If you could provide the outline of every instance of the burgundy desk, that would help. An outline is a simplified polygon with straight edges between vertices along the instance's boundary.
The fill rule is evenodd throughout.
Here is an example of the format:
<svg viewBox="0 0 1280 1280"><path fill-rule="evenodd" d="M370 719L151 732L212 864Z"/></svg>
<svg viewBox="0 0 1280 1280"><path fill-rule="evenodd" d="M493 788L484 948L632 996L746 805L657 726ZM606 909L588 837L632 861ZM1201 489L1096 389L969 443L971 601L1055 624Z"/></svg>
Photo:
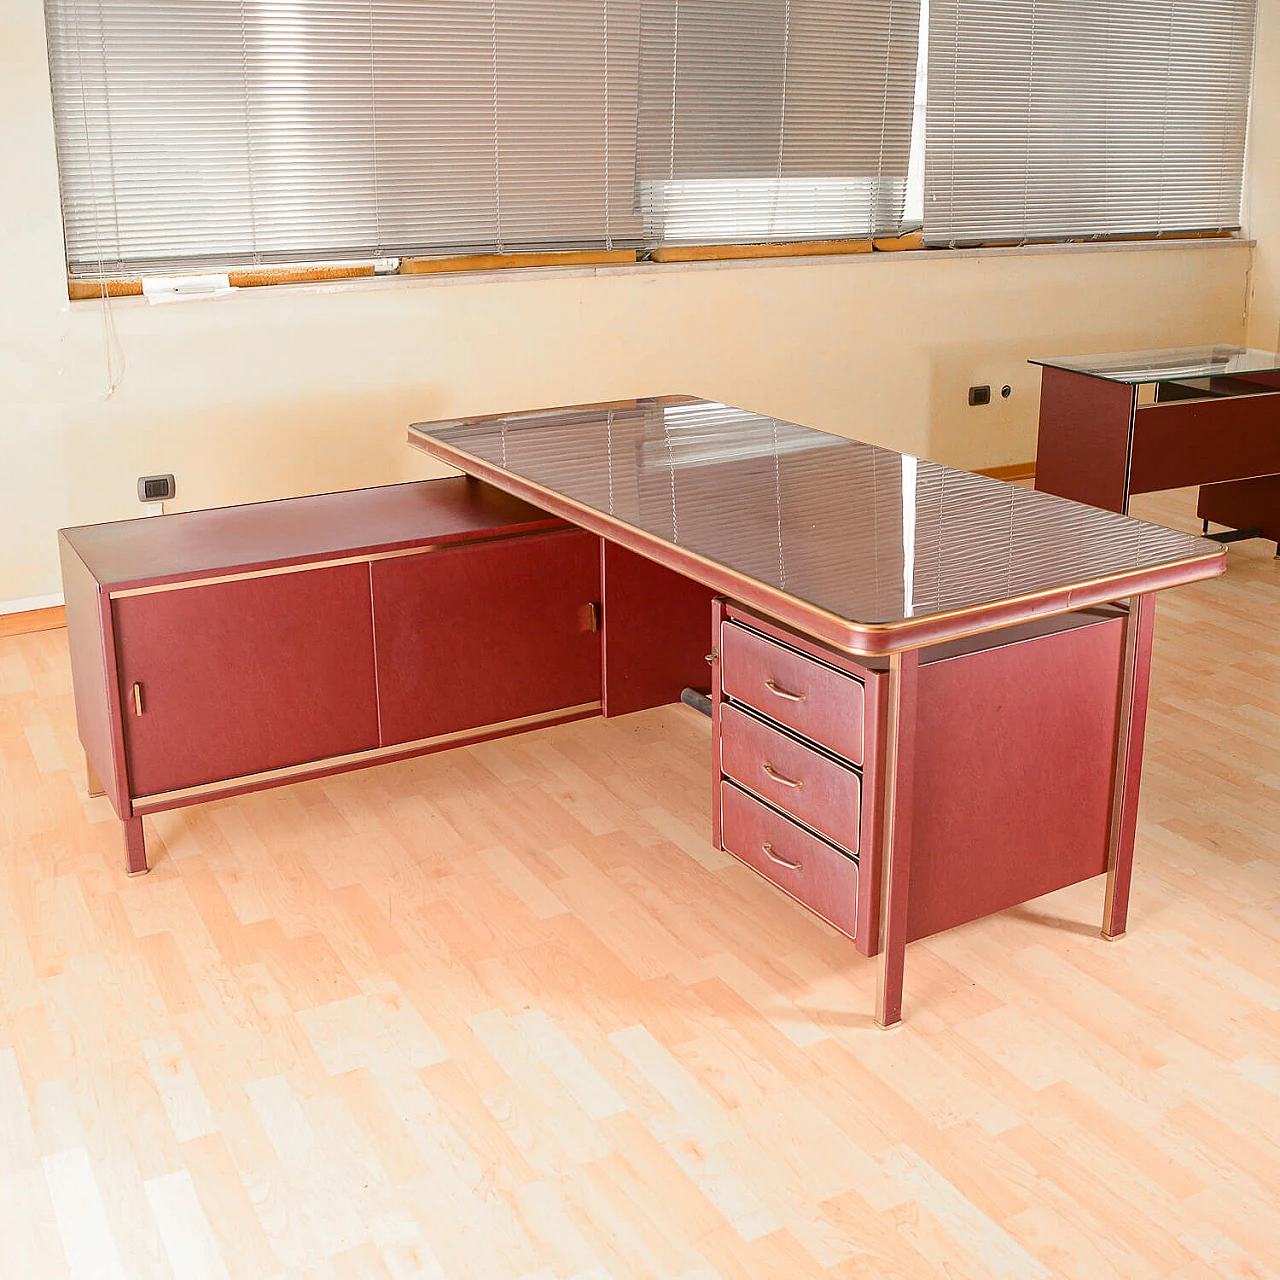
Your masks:
<svg viewBox="0 0 1280 1280"><path fill-rule="evenodd" d="M411 444L718 595L712 611L713 840L851 937L859 952L881 955L877 1023L900 1022L905 943L1105 872L1104 937L1120 937L1126 925L1156 590L1222 573L1225 553L1214 543L886 450L706 401L674 397L421 425L409 429ZM687 607L669 593L651 603L664 617ZM605 603L604 634L624 625ZM637 644L648 643L644 616L636 610Z"/></svg>
<svg viewBox="0 0 1280 1280"><path fill-rule="evenodd" d="M1280 353L1219 345L1032 360L1043 367L1035 488L1109 510L1125 513L1131 495L1199 484L1198 514L1205 520L1228 525L1232 532L1215 536L1220 542L1259 536L1280 541ZM1146 401L1138 392L1143 386L1155 386L1154 400Z"/></svg>
<svg viewBox="0 0 1280 1280"><path fill-rule="evenodd" d="M106 793L123 825L128 873L148 870L142 817L161 811L591 715L617 714L677 700L683 687L705 680L705 635L711 592L487 485L456 477L61 530L60 547L77 722L93 793ZM605 609L616 622L606 637L599 623Z"/></svg>

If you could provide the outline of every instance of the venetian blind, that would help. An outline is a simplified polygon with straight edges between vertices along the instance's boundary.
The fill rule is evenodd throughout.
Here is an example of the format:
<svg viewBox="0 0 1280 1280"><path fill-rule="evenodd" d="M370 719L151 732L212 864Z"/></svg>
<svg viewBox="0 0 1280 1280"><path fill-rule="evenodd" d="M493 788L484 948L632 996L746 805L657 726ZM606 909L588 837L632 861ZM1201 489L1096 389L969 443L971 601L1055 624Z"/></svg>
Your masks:
<svg viewBox="0 0 1280 1280"><path fill-rule="evenodd" d="M640 227L633 200L639 0L134 0L46 0L68 268L78 274L443 253L605 248L638 243Z"/></svg>
<svg viewBox="0 0 1280 1280"><path fill-rule="evenodd" d="M641 49L636 198L651 241L670 243L755 242L896 234L902 221L910 146L920 7L918 0L740 0L732 5L712 0L641 0Z"/></svg>
<svg viewBox="0 0 1280 1280"><path fill-rule="evenodd" d="M924 229L927 244L942 245L998 240L1034 240L1234 229L1239 226L1244 150L1252 61L1255 0L954 0L931 0L925 166Z"/></svg>

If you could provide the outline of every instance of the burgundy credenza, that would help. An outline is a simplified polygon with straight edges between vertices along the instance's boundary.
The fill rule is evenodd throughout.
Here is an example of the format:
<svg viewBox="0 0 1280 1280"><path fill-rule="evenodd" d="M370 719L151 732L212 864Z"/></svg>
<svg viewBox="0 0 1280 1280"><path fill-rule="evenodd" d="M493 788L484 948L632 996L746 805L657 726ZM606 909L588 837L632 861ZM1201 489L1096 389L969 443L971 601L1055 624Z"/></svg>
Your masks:
<svg viewBox="0 0 1280 1280"><path fill-rule="evenodd" d="M225 795L273 786L608 711L614 714L675 701L686 684L704 685L710 591L476 480L444 479L67 529L59 536L78 727L89 769L124 823L129 873L147 870L142 815Z"/></svg>

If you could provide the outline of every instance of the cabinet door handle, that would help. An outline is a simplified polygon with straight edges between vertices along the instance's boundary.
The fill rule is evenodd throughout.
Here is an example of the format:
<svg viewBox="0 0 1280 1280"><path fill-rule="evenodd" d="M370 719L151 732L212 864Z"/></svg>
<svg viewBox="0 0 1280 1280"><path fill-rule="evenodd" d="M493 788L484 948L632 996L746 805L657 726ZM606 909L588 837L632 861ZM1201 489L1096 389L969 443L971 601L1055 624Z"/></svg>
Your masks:
<svg viewBox="0 0 1280 1280"><path fill-rule="evenodd" d="M799 789L803 787L803 781L788 778L778 773L771 764L771 762L765 761L762 766L765 773L773 780L787 787L792 788Z"/></svg>
<svg viewBox="0 0 1280 1280"><path fill-rule="evenodd" d="M775 683L774 679L768 678L765 682L766 687L777 696L786 700L794 702L802 702L806 701L807 695L802 693L798 694L785 690Z"/></svg>
<svg viewBox="0 0 1280 1280"><path fill-rule="evenodd" d="M803 863L799 861L791 861L782 857L775 852L771 843L765 841L761 847L766 856L773 862L790 870L799 871L803 869Z"/></svg>
<svg viewBox="0 0 1280 1280"><path fill-rule="evenodd" d="M135 714L140 717L143 715L143 693L141 683L135 682L132 687L132 694Z"/></svg>

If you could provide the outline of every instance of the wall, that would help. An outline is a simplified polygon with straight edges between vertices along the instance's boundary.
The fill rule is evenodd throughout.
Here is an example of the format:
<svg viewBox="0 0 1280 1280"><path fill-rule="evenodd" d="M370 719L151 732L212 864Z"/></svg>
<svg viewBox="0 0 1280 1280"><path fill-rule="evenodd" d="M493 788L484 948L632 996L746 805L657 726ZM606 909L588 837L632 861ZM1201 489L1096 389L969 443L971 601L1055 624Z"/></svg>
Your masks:
<svg viewBox="0 0 1280 1280"><path fill-rule="evenodd" d="M1248 345L1267 350L1280 350L1280 0L1258 0L1253 93L1251 102L1244 216L1246 232L1257 241L1251 278L1247 335Z"/></svg>
<svg viewBox="0 0 1280 1280"><path fill-rule="evenodd" d="M0 307L0 602L33 599L59 590L54 532L61 525L136 515L135 477L170 470L178 477L178 510L432 475L431 464L403 444L411 420L667 392L696 393L969 467L1020 463L1034 457L1039 372L1024 363L1029 355L1241 339L1250 249L1222 242L1100 250L890 254L819 260L399 281L327 289L298 287L246 290L225 299L151 306L137 299L116 302L110 315L126 365L117 391L106 398L106 317L99 303L67 303L40 0L6 0L0 7L0 173L13 176L0 207L7 284ZM1012 384L1012 399L970 410L964 390L977 381Z"/></svg>

